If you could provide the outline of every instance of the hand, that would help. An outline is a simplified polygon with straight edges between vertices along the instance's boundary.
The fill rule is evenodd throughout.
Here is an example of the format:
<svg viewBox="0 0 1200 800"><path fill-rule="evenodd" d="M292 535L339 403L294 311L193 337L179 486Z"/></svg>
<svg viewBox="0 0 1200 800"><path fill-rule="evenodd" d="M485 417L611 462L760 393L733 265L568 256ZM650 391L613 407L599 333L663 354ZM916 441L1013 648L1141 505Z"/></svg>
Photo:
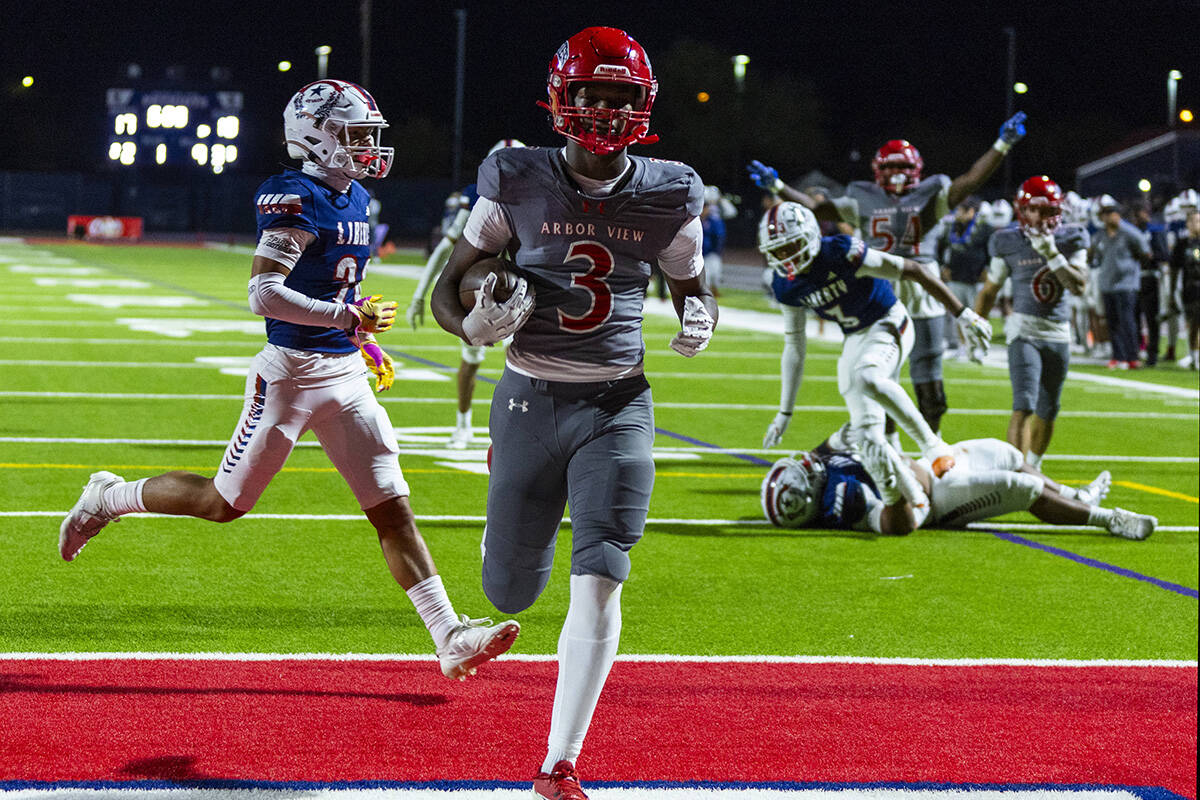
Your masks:
<svg viewBox="0 0 1200 800"><path fill-rule="evenodd" d="M686 296L681 330L675 334L670 343L671 348L685 357L693 357L708 346L715 326L715 322L700 299L694 296Z"/></svg>
<svg viewBox="0 0 1200 800"><path fill-rule="evenodd" d="M423 299L414 297L406 311L406 318L414 331L423 325L425 308Z"/></svg>
<svg viewBox="0 0 1200 800"><path fill-rule="evenodd" d="M1028 234L1028 238L1031 245L1037 254L1049 261L1059 254L1053 234Z"/></svg>
<svg viewBox="0 0 1200 800"><path fill-rule="evenodd" d="M395 320L398 303L394 301L382 301L382 295L373 295L361 298L348 304L359 319L357 330L363 333L381 333L391 328Z"/></svg>
<svg viewBox="0 0 1200 800"><path fill-rule="evenodd" d="M782 183L779 178L777 170L762 163L756 160L752 160L746 168L752 181L758 187L776 194L778 193Z"/></svg>
<svg viewBox="0 0 1200 800"><path fill-rule="evenodd" d="M359 341L359 348L367 368L376 376L376 393L381 392L390 388L393 383L395 375L393 360L375 341L373 337L368 335Z"/></svg>
<svg viewBox="0 0 1200 800"><path fill-rule="evenodd" d="M1003 141L1010 146L1021 140L1026 134L1026 129L1024 123L1026 116L1025 112L1017 112L1000 127L999 134L999 139Z"/></svg>
<svg viewBox="0 0 1200 800"><path fill-rule="evenodd" d="M462 326L465 337L470 344L476 346L492 345L515 332L525 323L534 310L534 299L524 278L520 278L516 288L508 299L500 304L496 302L493 294L498 276L491 272L484 280L478 292L475 305L463 321Z"/></svg>
<svg viewBox="0 0 1200 800"><path fill-rule="evenodd" d="M961 336L974 360L975 350L981 350L985 355L989 347L993 332L990 323L981 317L970 308L964 308L956 319L956 323ZM982 354L978 359L982 361Z"/></svg>
<svg viewBox="0 0 1200 800"><path fill-rule="evenodd" d="M779 411L775 416L773 420L768 427L763 438L763 448L771 448L778 444L786 430L790 422L792 416L792 412L785 412Z"/></svg>

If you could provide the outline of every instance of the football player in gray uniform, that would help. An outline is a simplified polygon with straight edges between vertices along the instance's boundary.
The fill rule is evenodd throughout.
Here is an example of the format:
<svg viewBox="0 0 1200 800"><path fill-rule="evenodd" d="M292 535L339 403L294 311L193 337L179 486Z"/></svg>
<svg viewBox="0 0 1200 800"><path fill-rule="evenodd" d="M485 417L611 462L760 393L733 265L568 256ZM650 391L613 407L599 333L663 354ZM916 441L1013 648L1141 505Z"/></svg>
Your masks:
<svg viewBox="0 0 1200 800"><path fill-rule="evenodd" d="M760 187L813 209L819 221L842 221L855 225L870 248L921 262L932 275L941 273L934 260L937 246L930 235L938 221L985 183L1014 144L1025 136L1025 113L1020 111L1002 125L995 143L963 174L953 180L945 173L922 178L923 160L917 149L905 140L891 140L878 149L872 161L874 181L851 181L844 196L818 203L808 195L782 183L774 169L753 160L747 168L753 181ZM914 321L915 341L908 363L919 410L935 433L948 406L942 379L945 308L918 285L910 281L900 281L897 294Z"/></svg>
<svg viewBox="0 0 1200 800"><path fill-rule="evenodd" d="M1014 308L1005 325L1013 405L1006 440L1024 454L1026 462L1039 467L1050 441L1070 360L1070 328L1071 310L1067 292L1077 295L1084 293L1088 278L1087 253L1089 238L1087 230L1080 225L1059 225L1064 196L1060 187L1046 175L1030 177L1021 186L1015 201L1018 226L995 231L989 241L990 260L984 287L976 299L976 312L986 318L1007 278L1011 278Z"/></svg>
<svg viewBox="0 0 1200 800"><path fill-rule="evenodd" d="M688 358L706 348L717 320L717 305L703 278L701 213L704 187L697 173L684 164L628 155L628 146L656 141L648 127L657 85L644 49L622 30L589 27L564 42L550 61L547 107L553 128L568 139L564 148L504 148L485 160L479 170L477 203L430 299L434 316L444 328L474 345L488 345L515 331L490 410L492 454L483 549L482 586L495 607L517 613L533 604L547 584L565 504L570 503L572 535L570 602L558 646L559 672L545 761L533 784L535 793L546 798L583 798L574 766L619 643L621 585L630 572L629 551L642 536L654 477L652 400L643 369L642 311L653 262L658 264L669 285L681 325L669 346ZM498 304L492 296L492 276L484 280L475 307L466 313L459 302L459 282L470 265L508 249L521 279L511 298Z"/></svg>

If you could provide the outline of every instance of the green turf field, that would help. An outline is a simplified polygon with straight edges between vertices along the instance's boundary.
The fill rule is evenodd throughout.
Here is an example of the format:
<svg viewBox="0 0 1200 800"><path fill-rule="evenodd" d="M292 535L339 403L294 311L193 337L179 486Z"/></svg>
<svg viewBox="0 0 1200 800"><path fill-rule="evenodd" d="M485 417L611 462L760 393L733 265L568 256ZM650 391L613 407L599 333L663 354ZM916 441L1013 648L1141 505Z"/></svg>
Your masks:
<svg viewBox="0 0 1200 800"><path fill-rule="evenodd" d="M709 349L693 360L680 358L666 347L676 324L663 316L648 316L646 365L656 398L658 474L646 537L633 552L634 569L625 591L622 652L637 653L1196 660L1197 654L1197 452L1200 441L1196 375L1173 367L1119 376L1083 366L1068 384L1046 472L1068 483L1080 483L1109 468L1116 482L1107 503L1155 514L1164 528L1141 544L1090 531L1013 530L1022 537L1092 561L1089 565L1004 539L986 531L920 531L902 540L836 531L785 531L766 527L758 506L761 460L815 445L846 418L834 379L837 344L812 342L795 419L778 453L762 453L760 439L777 406L780 336L739 327L729 313ZM343 482L309 436L248 517L225 526L186 519L131 517L111 526L70 565L56 555L57 526L92 470L108 468L130 479L178 468L212 474L238 418L246 363L264 342L261 320L246 309L249 251L193 247L1 243L0 343L2 423L0 434L0 651L428 652L432 645L406 598L389 577L372 530ZM453 421L458 343L428 319L415 334L402 323L380 340L397 360L398 380L382 398L398 433L415 511L457 608L476 617L492 613L479 587L479 545L486 488L482 448L456 453L442 449ZM1004 435L1011 396L1003 368L947 361L947 440ZM522 620L518 653L553 653L566 605L566 547L549 588ZM371 274L364 288L407 302L415 284L398 258ZM722 305L769 313L760 298L731 290ZM481 380L473 421L485 428L491 387ZM502 352L487 359L480 376L498 378ZM1138 577L1186 586L1190 596ZM1035 523L1022 513L1003 523Z"/></svg>

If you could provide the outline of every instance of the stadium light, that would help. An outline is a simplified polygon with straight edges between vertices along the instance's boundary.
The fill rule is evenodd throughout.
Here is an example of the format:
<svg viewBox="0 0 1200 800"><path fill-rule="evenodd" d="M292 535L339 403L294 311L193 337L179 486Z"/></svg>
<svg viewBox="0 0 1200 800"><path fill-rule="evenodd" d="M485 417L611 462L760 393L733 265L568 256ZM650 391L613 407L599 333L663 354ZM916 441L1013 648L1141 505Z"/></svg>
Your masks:
<svg viewBox="0 0 1200 800"><path fill-rule="evenodd" d="M203 139L208 137L212 131L211 127L207 124L201 124L197 125L196 133L197 137Z"/></svg>
<svg viewBox="0 0 1200 800"><path fill-rule="evenodd" d="M277 70L280 72L286 72L290 70L292 66L291 62L287 60L281 60L277 65Z"/></svg>
<svg viewBox="0 0 1200 800"><path fill-rule="evenodd" d="M736 87L739 92L743 91L747 65L750 61L749 57L743 54L739 54L732 57L733 69Z"/></svg>
<svg viewBox="0 0 1200 800"><path fill-rule="evenodd" d="M21 85L25 88L30 88L34 82L34 78L30 75L25 75L21 81Z"/></svg>
<svg viewBox="0 0 1200 800"><path fill-rule="evenodd" d="M1172 128L1175 126L1176 116L1175 110L1176 106L1178 83L1182 78L1181 70L1173 69L1169 71L1167 81L1168 103L1168 127Z"/></svg>
<svg viewBox="0 0 1200 800"><path fill-rule="evenodd" d="M1139 180L1137 185L1139 190L1144 193L1149 193L1152 187L1151 182L1147 179L1143 178Z"/></svg>
<svg viewBox="0 0 1200 800"><path fill-rule="evenodd" d="M325 45L317 46L314 51L317 57L317 65L318 79L323 80L327 77L328 58L332 51L331 46Z"/></svg>
<svg viewBox="0 0 1200 800"><path fill-rule="evenodd" d="M1182 122L1186 123L1190 123L1194 120L1194 116L1193 112L1189 109L1184 108L1180 110L1178 117Z"/></svg>
<svg viewBox="0 0 1200 800"><path fill-rule="evenodd" d="M700 91L696 96L697 101L701 103L707 103L710 99L710 94L704 91Z"/></svg>
<svg viewBox="0 0 1200 800"><path fill-rule="evenodd" d="M1013 86L1014 93L1019 94L1024 94L1028 92L1029 88L1027 84L1023 82L1016 82Z"/></svg>

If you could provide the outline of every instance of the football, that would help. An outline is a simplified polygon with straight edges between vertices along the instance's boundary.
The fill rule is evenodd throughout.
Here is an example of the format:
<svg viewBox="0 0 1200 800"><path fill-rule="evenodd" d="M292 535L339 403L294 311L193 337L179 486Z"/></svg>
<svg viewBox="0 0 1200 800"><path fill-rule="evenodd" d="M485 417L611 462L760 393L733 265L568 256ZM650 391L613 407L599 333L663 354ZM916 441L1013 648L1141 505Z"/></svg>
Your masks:
<svg viewBox="0 0 1200 800"><path fill-rule="evenodd" d="M498 276L493 292L496 302L505 302L517 288L519 278L515 263L500 257L492 257L477 262L469 267L460 280L459 287L460 302L464 310L470 311L476 304L477 291L488 274L495 272Z"/></svg>

